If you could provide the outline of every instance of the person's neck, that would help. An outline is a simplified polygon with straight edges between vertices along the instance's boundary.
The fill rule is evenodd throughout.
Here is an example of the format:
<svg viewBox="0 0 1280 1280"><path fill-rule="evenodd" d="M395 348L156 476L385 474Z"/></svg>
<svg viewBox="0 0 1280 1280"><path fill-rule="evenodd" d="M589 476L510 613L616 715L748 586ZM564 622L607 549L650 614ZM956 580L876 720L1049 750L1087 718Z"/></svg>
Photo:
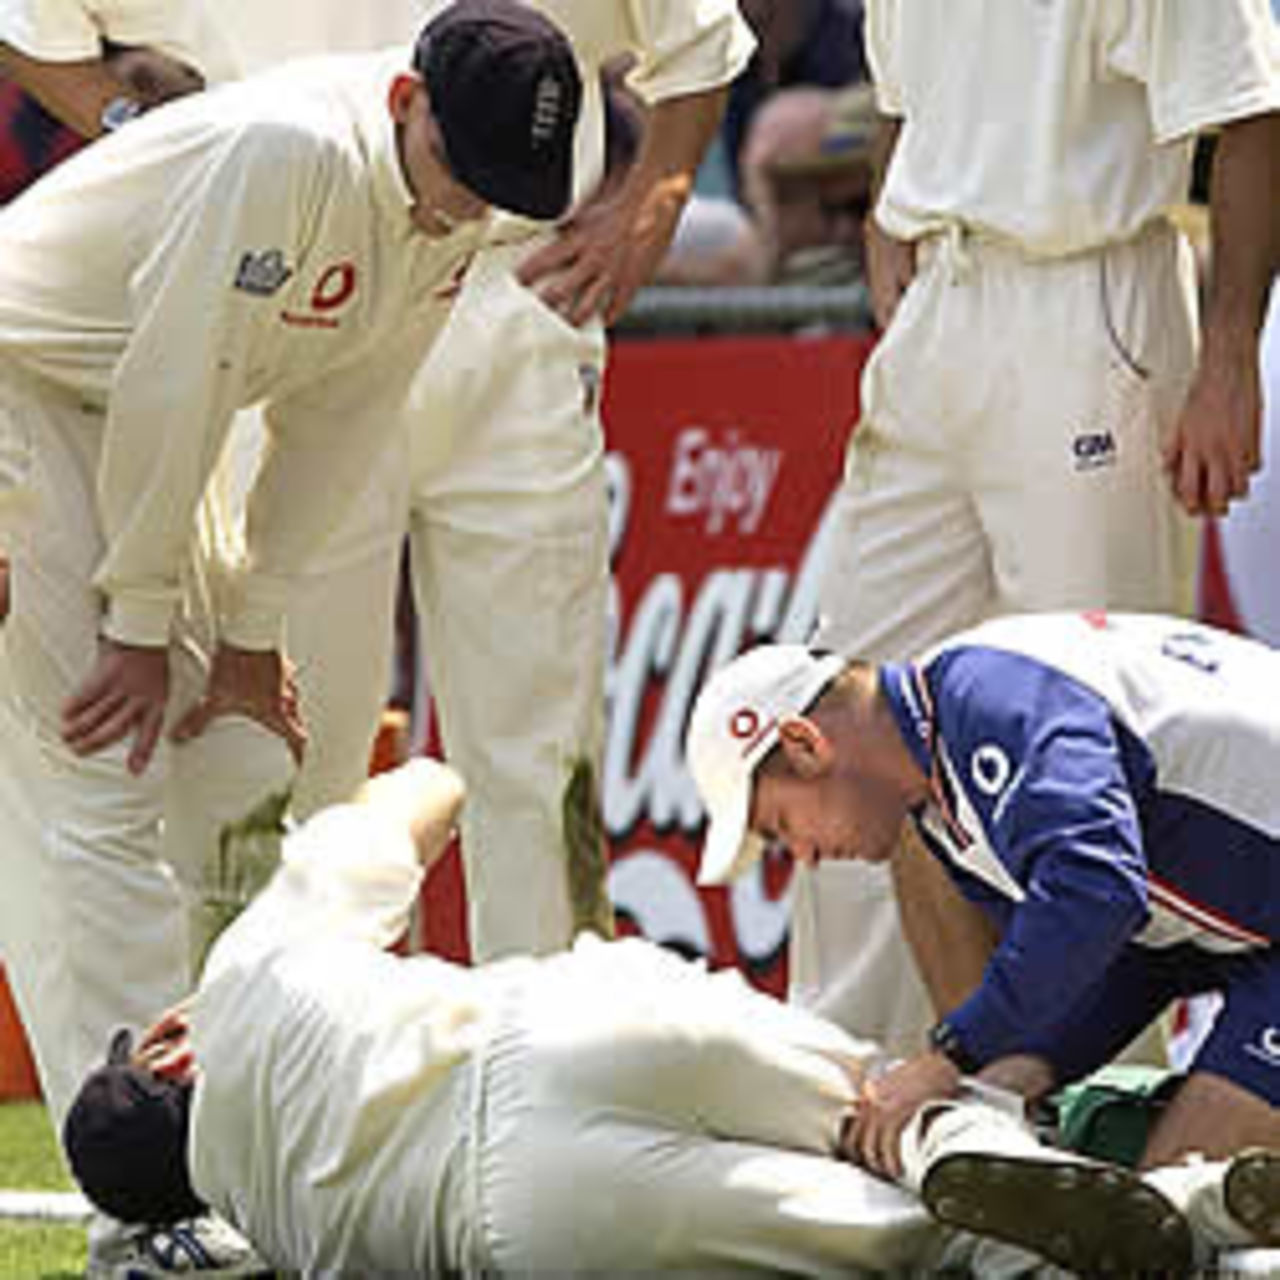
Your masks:
<svg viewBox="0 0 1280 1280"><path fill-rule="evenodd" d="M874 761L874 770L880 778L899 792L907 806L912 808L925 801L930 794L929 780L904 741L899 724L881 687L881 669L868 667L855 672L856 679L850 693L856 732L861 740L864 759Z"/></svg>

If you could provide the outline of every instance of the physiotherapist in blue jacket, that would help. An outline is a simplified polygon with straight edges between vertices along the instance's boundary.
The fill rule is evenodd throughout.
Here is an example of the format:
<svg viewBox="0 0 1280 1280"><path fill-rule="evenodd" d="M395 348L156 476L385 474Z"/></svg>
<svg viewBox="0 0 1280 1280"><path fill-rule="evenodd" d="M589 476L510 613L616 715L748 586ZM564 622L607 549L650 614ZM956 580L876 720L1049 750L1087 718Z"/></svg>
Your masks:
<svg viewBox="0 0 1280 1280"><path fill-rule="evenodd" d="M1035 614L992 621L953 638L914 662L873 666L793 645L761 645L713 673L694 706L687 743L689 765L710 817L699 880L721 884L746 870L772 842L806 864L828 859L888 860L902 822L910 816L953 883L993 921L1000 936L979 988L938 1022L920 1053L898 1065L869 1088L850 1139L850 1154L882 1173L897 1173L896 1137L921 1105L951 1095L964 1075L980 1075L1034 1097L1105 1063L1178 997L1214 990L1223 997L1222 1011L1146 1145L1143 1167L1170 1163L1191 1152L1222 1159L1253 1147L1280 1148L1280 652L1182 619L1100 614ZM1260 1235L1280 1234L1280 1203L1260 1210Z"/></svg>

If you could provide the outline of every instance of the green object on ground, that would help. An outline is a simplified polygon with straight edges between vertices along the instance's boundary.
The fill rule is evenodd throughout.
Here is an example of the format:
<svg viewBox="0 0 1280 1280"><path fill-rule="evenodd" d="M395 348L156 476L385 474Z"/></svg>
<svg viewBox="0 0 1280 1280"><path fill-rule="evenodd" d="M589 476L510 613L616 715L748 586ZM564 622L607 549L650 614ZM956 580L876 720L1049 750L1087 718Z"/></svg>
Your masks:
<svg viewBox="0 0 1280 1280"><path fill-rule="evenodd" d="M1131 1167L1137 1165L1154 1124L1182 1077L1170 1070L1148 1066L1117 1064L1101 1069L1080 1082L1063 1088L1053 1100L1057 1115L1059 1137L1063 1146L1082 1155Z"/></svg>

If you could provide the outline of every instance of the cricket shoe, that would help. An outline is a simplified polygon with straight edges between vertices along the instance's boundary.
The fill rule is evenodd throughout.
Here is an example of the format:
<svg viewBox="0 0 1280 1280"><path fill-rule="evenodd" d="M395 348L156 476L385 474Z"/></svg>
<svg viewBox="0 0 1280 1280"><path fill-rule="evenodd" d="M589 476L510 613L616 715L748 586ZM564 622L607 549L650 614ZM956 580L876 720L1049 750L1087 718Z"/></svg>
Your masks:
<svg viewBox="0 0 1280 1280"><path fill-rule="evenodd" d="M1224 1197L1227 1209L1235 1220L1251 1231L1257 1243L1273 1248L1280 1248L1280 1151L1259 1149L1243 1152L1232 1159L1226 1171L1224 1182Z"/></svg>
<svg viewBox="0 0 1280 1280"><path fill-rule="evenodd" d="M1181 1210L1190 1224L1203 1258L1225 1249L1280 1245L1280 1152L1253 1149L1228 1160L1214 1161L1194 1158L1183 1163L1161 1167L1144 1174L1145 1181L1156 1187Z"/></svg>
<svg viewBox="0 0 1280 1280"><path fill-rule="evenodd" d="M980 1105L960 1103L934 1109L911 1126L916 1132L903 1142L909 1178L913 1171L924 1203L935 1218L947 1225L1031 1251L1068 1272L1085 1275L1187 1274L1194 1259L1191 1227L1174 1202L1157 1188L1124 1168L1098 1163L1042 1145L1020 1121Z"/></svg>
<svg viewBox="0 0 1280 1280"><path fill-rule="evenodd" d="M248 1241L221 1218L210 1214L168 1226L114 1231L91 1242L85 1280L155 1280L175 1276L191 1276L201 1280L274 1276L274 1270L260 1258Z"/></svg>

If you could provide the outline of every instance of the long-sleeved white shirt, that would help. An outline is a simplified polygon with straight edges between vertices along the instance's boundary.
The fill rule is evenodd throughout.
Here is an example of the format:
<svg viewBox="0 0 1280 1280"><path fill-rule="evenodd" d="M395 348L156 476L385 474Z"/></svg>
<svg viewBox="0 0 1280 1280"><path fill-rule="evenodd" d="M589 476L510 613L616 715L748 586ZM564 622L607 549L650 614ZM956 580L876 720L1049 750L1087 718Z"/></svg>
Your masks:
<svg viewBox="0 0 1280 1280"><path fill-rule="evenodd" d="M1061 256L1128 239L1187 195L1194 133L1207 126L1280 109L1280 37L1265 0L876 0L867 0L867 46L882 110L903 122L876 211L877 220L893 235L909 240L955 225L1019 244L1034 256Z"/></svg>
<svg viewBox="0 0 1280 1280"><path fill-rule="evenodd" d="M368 809L353 805L328 810L286 841L282 867L272 882L220 939L210 955L192 1011L193 1045L202 1072L195 1096L188 1150L193 1183L211 1205L247 1231L270 1260L312 1275L438 1273L457 1255L449 1236L463 1227L447 1172L468 1127L458 1104L459 1066L471 1060L508 986L523 979L532 963L519 959L481 972L425 955L403 958L381 951L403 931L422 878L412 843Z"/></svg>
<svg viewBox="0 0 1280 1280"><path fill-rule="evenodd" d="M399 438L397 412L407 385L441 326L483 227L477 223L441 241L415 232L386 103L390 81L407 56L374 55L311 61L167 105L76 156L0 213L0 357L15 360L47 381L51 396L73 396L104 411L98 509L106 547L95 581L107 597L106 633L122 642L155 645L166 641L201 495L237 408L265 400L271 442L249 501L247 569L226 602L221 634L231 643L259 649L276 644L289 585L330 531L381 449Z"/></svg>

